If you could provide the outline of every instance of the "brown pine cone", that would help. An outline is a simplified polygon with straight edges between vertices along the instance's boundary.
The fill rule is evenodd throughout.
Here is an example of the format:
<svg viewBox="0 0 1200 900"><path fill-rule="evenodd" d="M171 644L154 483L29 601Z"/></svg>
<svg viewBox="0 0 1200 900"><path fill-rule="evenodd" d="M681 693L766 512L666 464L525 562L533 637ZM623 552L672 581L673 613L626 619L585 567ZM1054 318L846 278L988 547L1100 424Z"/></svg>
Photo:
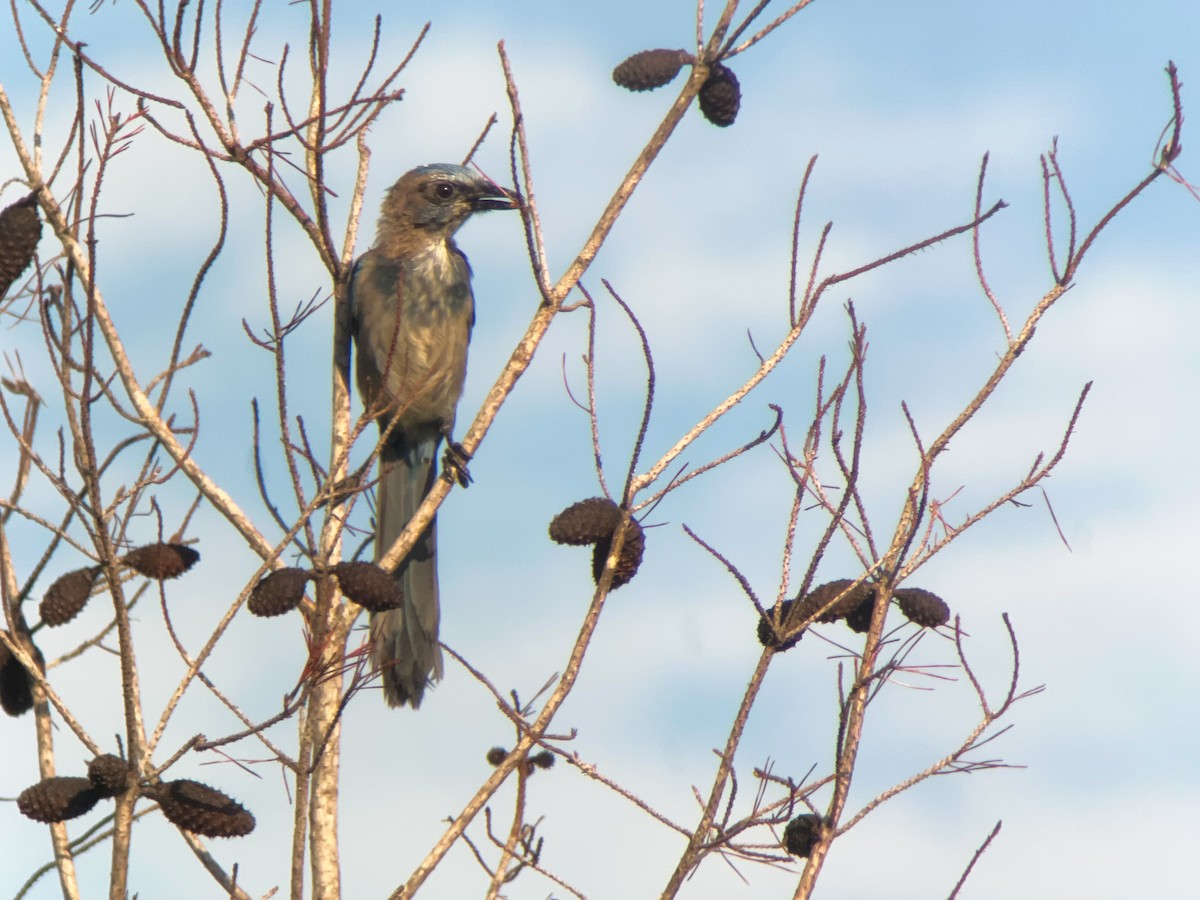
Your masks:
<svg viewBox="0 0 1200 900"><path fill-rule="evenodd" d="M51 627L59 626L68 622L81 612L89 599L96 580L101 571L101 567L87 567L70 572L57 579L48 589L39 607L39 612L42 622Z"/></svg>
<svg viewBox="0 0 1200 900"><path fill-rule="evenodd" d="M819 617L818 621L825 623L836 621L849 615L859 608L861 604L873 595L873 586L868 583L861 583L843 596ZM805 600L815 608L821 608L847 590L854 582L850 579L839 579L821 585L813 589L806 595Z"/></svg>
<svg viewBox="0 0 1200 900"><path fill-rule="evenodd" d="M784 831L784 847L789 854L801 858L808 857L819 838L822 822L821 817L811 814L805 814L796 817L789 822Z"/></svg>
<svg viewBox="0 0 1200 900"><path fill-rule="evenodd" d="M731 70L719 62L712 66L709 75L699 91L698 100L701 111L710 122L721 127L727 127L735 122L740 106L741 94L738 80Z"/></svg>
<svg viewBox="0 0 1200 900"><path fill-rule="evenodd" d="M846 615L845 620L848 627L856 633L865 633L869 631L874 609L876 595L873 589L865 598L860 601L859 605Z"/></svg>
<svg viewBox="0 0 1200 900"><path fill-rule="evenodd" d="M29 673L15 656L11 654L7 647L0 642L0 707L10 716L15 717L23 714L33 707L32 679ZM32 653L40 668L45 669L40 651L34 645Z"/></svg>
<svg viewBox="0 0 1200 900"><path fill-rule="evenodd" d="M118 756L111 754L103 754L92 759L88 766L88 779L102 797L112 797L124 792L129 784L130 767L127 761Z"/></svg>
<svg viewBox="0 0 1200 900"><path fill-rule="evenodd" d="M557 543L578 546L592 544L607 539L611 536L620 517L619 507L611 500L600 496L583 500L571 505L554 517L549 528L549 536Z"/></svg>
<svg viewBox="0 0 1200 900"><path fill-rule="evenodd" d="M139 574L157 580L173 579L190 569L199 560L199 553L191 547L179 544L162 542L140 546L132 550L124 556L123 562Z"/></svg>
<svg viewBox="0 0 1200 900"><path fill-rule="evenodd" d="M757 625L757 636L760 643L765 647L771 648L778 652L783 652L794 647L802 637L803 632L798 633L783 641L777 632L771 620L772 613L769 609L767 617L760 616ZM780 622L786 622L795 603L793 600L784 600L780 608Z"/></svg>
<svg viewBox="0 0 1200 900"><path fill-rule="evenodd" d="M811 617L818 607L807 597L798 602L794 600L783 600L780 611L780 627L785 633ZM758 640L765 647L770 647L777 652L783 652L792 648L800 641L806 628L798 631L782 641L769 618L760 618L757 627Z"/></svg>
<svg viewBox="0 0 1200 900"><path fill-rule="evenodd" d="M211 787L188 779L183 779L156 785L149 785L142 788L143 795L158 803L165 817L179 828L208 837L232 837L243 836L253 831L256 823L253 815L234 799Z"/></svg>
<svg viewBox="0 0 1200 900"><path fill-rule="evenodd" d="M936 595L929 591L918 588L899 588L893 592L902 612L910 621L919 626L934 628L947 624L950 617L950 611L948 605Z"/></svg>
<svg viewBox="0 0 1200 900"><path fill-rule="evenodd" d="M343 593L348 598L371 612L380 612L400 607L403 603L403 591L393 576L372 562L339 562L332 570L337 579Z"/></svg>
<svg viewBox="0 0 1200 900"><path fill-rule="evenodd" d="M643 557L645 545L644 532L637 520L631 518L613 575L610 589L615 589L628 583L635 576ZM611 548L611 538L605 538L596 543L593 555L593 580L598 584Z"/></svg>
<svg viewBox="0 0 1200 900"><path fill-rule="evenodd" d="M311 573L304 569L289 567L270 572L260 580L252 590L247 603L249 611L256 616L271 617L283 614L297 607L303 598L307 584L311 577Z"/></svg>
<svg viewBox="0 0 1200 900"><path fill-rule="evenodd" d="M0 297L6 294L12 284L28 267L32 261L41 235L42 225L37 213L35 195L31 194L0 211Z"/></svg>
<svg viewBox="0 0 1200 900"><path fill-rule="evenodd" d="M631 56L615 67L612 76L615 83L632 91L645 91L661 87L674 79L684 64L692 61L692 56L683 50L653 49L639 52Z"/></svg>
<svg viewBox="0 0 1200 900"><path fill-rule="evenodd" d="M17 800L18 810L28 818L45 823L59 822L82 815L91 810L101 798L101 793L87 777L52 777L43 780L21 792Z"/></svg>
<svg viewBox="0 0 1200 900"><path fill-rule="evenodd" d="M555 764L556 760L555 756L551 751L543 749L543 750L528 757L528 761L532 767L544 769L551 769Z"/></svg>

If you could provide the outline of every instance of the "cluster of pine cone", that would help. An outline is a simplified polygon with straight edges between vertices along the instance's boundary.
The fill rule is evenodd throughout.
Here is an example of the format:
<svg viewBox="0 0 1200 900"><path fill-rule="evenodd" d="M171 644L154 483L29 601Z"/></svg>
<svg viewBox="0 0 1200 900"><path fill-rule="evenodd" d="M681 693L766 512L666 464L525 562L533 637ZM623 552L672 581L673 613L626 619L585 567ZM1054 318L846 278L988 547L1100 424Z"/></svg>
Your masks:
<svg viewBox="0 0 1200 900"><path fill-rule="evenodd" d="M112 754L101 754L88 763L87 776L57 776L44 779L22 791L16 800L19 811L28 818L45 823L61 822L90 812L100 801L117 797L132 789L158 804L165 818L182 829L208 837L230 837L248 835L255 827L255 817L234 799L209 786L187 779L140 784L127 760ZM74 619L88 603L102 568L94 566L71 571L52 583L38 607L43 624L58 627ZM120 559L121 564L140 575L161 581L179 577L199 561L199 553L189 546L165 541L133 548ZM32 676L0 642L0 706L12 717L32 709ZM25 643L39 667L43 665L41 654L31 640Z"/></svg>
<svg viewBox="0 0 1200 900"><path fill-rule="evenodd" d="M554 517L549 528L550 537L557 543L576 546L593 545L593 578L598 583L611 549L613 535L622 514L616 503L607 498L595 497L575 503ZM641 563L645 546L644 531L637 521L631 519L611 581L611 588L615 589L626 584L634 577Z"/></svg>
<svg viewBox="0 0 1200 900"><path fill-rule="evenodd" d="M373 562L345 561L334 565L329 571L337 578L342 594L371 612L381 612L400 607L403 602L403 592L394 577ZM252 590L247 605L252 614L262 617L271 617L283 614L298 606L303 598L307 583L317 575L310 570L294 567L287 567L272 571L263 577Z"/></svg>
<svg viewBox="0 0 1200 900"><path fill-rule="evenodd" d="M695 65L695 56L683 50L651 49L634 54L618 65L613 72L613 79L615 83L631 91L647 91L663 86L673 80L684 65ZM702 113L710 122L721 127L732 125L740 109L741 93L739 82L730 68L718 61L709 65L709 72L698 94L697 101Z"/></svg>
<svg viewBox="0 0 1200 900"><path fill-rule="evenodd" d="M876 598L876 586L868 582L856 584L851 579L840 579L820 585L801 597L784 601L780 607L777 624L770 616L759 620L757 630L759 641L765 646L781 652L791 648L800 640L805 629L796 627L807 621L829 623L844 619L853 632L864 633L869 629ZM950 610L946 603L930 591L919 588L895 588L891 594L903 614L912 622L921 627L937 628L949 622Z"/></svg>
<svg viewBox="0 0 1200 900"><path fill-rule="evenodd" d="M44 779L21 792L17 800L18 810L28 818L45 823L61 822L87 813L102 799L111 799L137 785L127 761L111 753L95 757L89 764L87 777L58 776ZM164 817L181 829L209 837L234 837L248 835L255 827L255 817L234 799L211 787L188 779L136 786L141 795L159 804Z"/></svg>
<svg viewBox="0 0 1200 900"><path fill-rule="evenodd" d="M88 602L101 571L100 567L93 566L72 571L58 578L47 590L39 607L40 618L46 626L55 627L68 623L80 613ZM180 544L160 542L134 548L118 561L140 575L160 581L178 577L192 567L200 557L193 548ZM0 707L10 716L22 715L33 707L32 676L4 644L0 642ZM30 640L25 645L40 669L44 666L40 651Z"/></svg>

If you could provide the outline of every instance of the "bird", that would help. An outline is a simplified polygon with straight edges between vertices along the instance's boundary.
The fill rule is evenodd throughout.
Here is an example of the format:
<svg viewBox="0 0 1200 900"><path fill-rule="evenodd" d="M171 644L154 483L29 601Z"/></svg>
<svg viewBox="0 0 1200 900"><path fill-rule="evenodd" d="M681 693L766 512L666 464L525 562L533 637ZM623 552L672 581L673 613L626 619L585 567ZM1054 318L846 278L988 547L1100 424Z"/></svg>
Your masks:
<svg viewBox="0 0 1200 900"><path fill-rule="evenodd" d="M457 406L463 390L469 342L475 317L470 265L454 240L455 233L475 212L518 208L517 196L469 168L451 164L429 164L410 170L389 188L382 202L374 244L355 263L348 283L358 391L367 413L376 419L381 436L376 502L375 561L379 562L411 519L436 480L436 454L443 439L448 440L447 471L466 485L466 454L451 440ZM381 675L384 698L389 707L419 707L427 687L441 678L444 666L438 640L440 614L436 556L436 516L393 573L404 596L398 609L370 613L371 662Z"/></svg>

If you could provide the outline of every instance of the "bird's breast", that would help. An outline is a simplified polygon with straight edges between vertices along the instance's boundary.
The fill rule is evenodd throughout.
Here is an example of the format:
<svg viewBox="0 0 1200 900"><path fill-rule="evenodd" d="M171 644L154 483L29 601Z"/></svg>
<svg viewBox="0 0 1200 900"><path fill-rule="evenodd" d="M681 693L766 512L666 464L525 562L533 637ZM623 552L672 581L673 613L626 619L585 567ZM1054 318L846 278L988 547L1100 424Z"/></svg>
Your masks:
<svg viewBox="0 0 1200 900"><path fill-rule="evenodd" d="M465 378L468 345L473 318L473 301L470 285L470 272L462 255L443 244L406 260L383 259L374 261L364 273L366 284L355 288L360 387L374 405L386 405L402 429L436 423L451 424Z"/></svg>

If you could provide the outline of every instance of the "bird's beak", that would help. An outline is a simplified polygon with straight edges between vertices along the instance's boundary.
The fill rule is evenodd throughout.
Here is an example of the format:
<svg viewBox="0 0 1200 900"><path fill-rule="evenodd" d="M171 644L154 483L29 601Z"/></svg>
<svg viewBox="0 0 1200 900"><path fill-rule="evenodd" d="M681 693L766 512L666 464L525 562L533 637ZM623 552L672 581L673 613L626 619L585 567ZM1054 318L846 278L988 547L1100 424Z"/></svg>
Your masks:
<svg viewBox="0 0 1200 900"><path fill-rule="evenodd" d="M472 211L482 211L520 208L521 204L519 195L493 183L487 186L487 191L474 199L472 203Z"/></svg>

